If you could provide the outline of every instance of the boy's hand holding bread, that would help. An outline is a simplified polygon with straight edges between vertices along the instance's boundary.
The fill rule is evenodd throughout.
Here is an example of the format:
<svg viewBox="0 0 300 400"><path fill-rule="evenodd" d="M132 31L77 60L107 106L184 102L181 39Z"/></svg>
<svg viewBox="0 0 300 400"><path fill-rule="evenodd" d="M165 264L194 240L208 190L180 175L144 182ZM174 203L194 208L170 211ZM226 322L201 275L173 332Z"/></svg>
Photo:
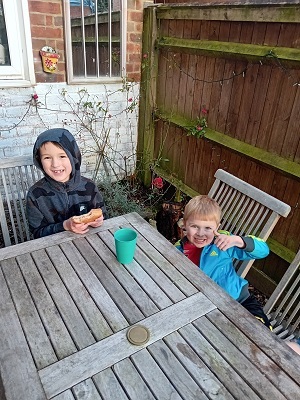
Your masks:
<svg viewBox="0 0 300 400"><path fill-rule="evenodd" d="M103 216L102 211L99 207L99 209L93 209L87 213L82 215L72 217L67 220L64 221L63 225L65 230L71 231L75 233L79 233L82 234L87 233L89 229L86 225L94 227L98 227L102 225L103 221Z"/></svg>
<svg viewBox="0 0 300 400"><path fill-rule="evenodd" d="M73 216L72 218L73 222L77 224L84 223L86 224L94 221L102 216L102 210L100 209L92 209L91 211L85 214L78 216Z"/></svg>

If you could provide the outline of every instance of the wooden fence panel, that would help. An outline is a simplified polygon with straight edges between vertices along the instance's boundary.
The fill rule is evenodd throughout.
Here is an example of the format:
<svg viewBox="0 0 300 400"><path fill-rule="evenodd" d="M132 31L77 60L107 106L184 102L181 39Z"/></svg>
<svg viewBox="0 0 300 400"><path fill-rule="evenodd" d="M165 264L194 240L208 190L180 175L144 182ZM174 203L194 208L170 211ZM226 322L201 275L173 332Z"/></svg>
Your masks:
<svg viewBox="0 0 300 400"><path fill-rule="evenodd" d="M154 132L154 150L150 157L154 171L188 194L208 192L214 180L214 173L220 167L289 204L292 210L289 216L278 223L271 236L272 262L277 268L274 279L278 280L300 246L299 228L300 216L300 126L299 122L300 100L300 23L300 6L295 4L293 9L285 2L274 2L270 1L267 5L248 7L237 1L235 6L226 6L224 1L211 6L207 3L203 12L200 5L159 5L154 11L159 29L154 35L157 39L153 47L143 49L155 63L146 65L149 69L157 67L156 90L150 95L143 91L143 81L141 102L154 104L153 115L153 129L143 125L143 116L140 120L139 142L143 143L145 132ZM191 128L196 127L203 108L208 110L207 118L208 128L203 138L191 136ZM273 267L263 261L258 264L263 272L270 274ZM147 172L143 178L147 184Z"/></svg>

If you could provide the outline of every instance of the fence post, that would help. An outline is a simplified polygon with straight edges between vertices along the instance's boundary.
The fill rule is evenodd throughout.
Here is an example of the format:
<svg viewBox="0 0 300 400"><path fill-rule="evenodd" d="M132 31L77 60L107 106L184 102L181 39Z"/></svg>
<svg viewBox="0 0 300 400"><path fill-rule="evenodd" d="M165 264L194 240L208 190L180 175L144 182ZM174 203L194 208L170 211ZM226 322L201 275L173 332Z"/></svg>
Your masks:
<svg viewBox="0 0 300 400"><path fill-rule="evenodd" d="M138 130L137 157L137 167L138 175L145 185L149 186L151 182L151 166L155 158L154 147L154 112L156 104L156 82L158 66L158 51L155 47L157 36L157 30L156 7L151 6L144 9L143 29L141 75L140 98L140 104Z"/></svg>

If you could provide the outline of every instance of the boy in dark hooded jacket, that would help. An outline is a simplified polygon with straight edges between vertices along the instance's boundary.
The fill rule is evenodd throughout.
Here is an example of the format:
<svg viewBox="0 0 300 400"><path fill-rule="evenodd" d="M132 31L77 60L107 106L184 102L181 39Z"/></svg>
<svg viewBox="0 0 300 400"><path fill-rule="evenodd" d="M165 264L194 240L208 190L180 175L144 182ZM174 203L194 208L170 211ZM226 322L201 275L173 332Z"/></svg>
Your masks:
<svg viewBox="0 0 300 400"><path fill-rule="evenodd" d="M61 128L47 130L40 134L35 143L33 150L33 159L36 166L43 171L44 177L30 188L27 195L27 215L29 223L29 228L35 239L66 230L82 234L87 232L89 226L96 227L102 225L104 219L108 217L103 198L93 181L80 175L81 154L75 139L69 131ZM72 216L84 214L95 208L101 208L104 215L92 223L86 224L75 224L71 218Z"/></svg>

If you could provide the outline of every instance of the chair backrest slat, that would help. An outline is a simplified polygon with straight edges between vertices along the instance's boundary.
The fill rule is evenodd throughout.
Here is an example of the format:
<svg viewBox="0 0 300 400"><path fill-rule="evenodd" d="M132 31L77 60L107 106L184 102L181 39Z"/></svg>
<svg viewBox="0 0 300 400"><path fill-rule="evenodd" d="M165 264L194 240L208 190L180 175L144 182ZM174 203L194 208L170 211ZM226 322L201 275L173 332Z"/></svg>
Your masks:
<svg viewBox="0 0 300 400"><path fill-rule="evenodd" d="M260 221L265 218L267 214L267 210L265 210L257 203L254 208L251 214L251 218L249 218L249 224L247 229L249 232L253 232L254 235L256 235L259 224L259 220Z"/></svg>
<svg viewBox="0 0 300 400"><path fill-rule="evenodd" d="M239 213L239 217L236 222L236 228L237 232L241 232L241 234L246 234L251 231L247 228L248 222L252 220L251 219L253 214L253 208L255 204L254 200L247 199L244 203L242 207L242 212Z"/></svg>
<svg viewBox="0 0 300 400"><path fill-rule="evenodd" d="M23 205L22 203L21 194L19 191L19 177L16 173L17 168L12 167L7 169L8 179L10 187L9 193L7 193L7 198L9 198L9 194L11 194L12 202L14 211L18 210L19 206L21 211ZM12 214L11 219L11 223L14 228L15 240L16 242L18 237L16 233L17 231L20 236L22 242L24 241L24 237L22 227L22 215L18 212L14 212L15 219ZM24 215L23 221L25 218L25 212ZM16 190L12 190L13 187Z"/></svg>
<svg viewBox="0 0 300 400"><path fill-rule="evenodd" d="M216 200L222 208L222 216L220 228L229 231L234 234L241 235L252 235L257 236L266 241L281 216L286 217L291 210L290 206L246 182L223 170L219 169L215 174L216 179L208 195ZM255 260L235 261L238 274L244 277L247 273Z"/></svg>
<svg viewBox="0 0 300 400"><path fill-rule="evenodd" d="M18 203L20 210L20 221L17 219L19 226L19 230L21 237L21 241L29 240L30 239L28 227L27 222L25 225L23 221L26 221L26 217L25 202L22 200L26 198L26 193L27 193L24 182L25 181L17 179L17 176L15 176L16 187L17 189ZM18 176L22 176L23 174L21 167L17 167L16 166L15 171ZM24 233L22 228L22 227L24 227ZM27 233L28 230L28 235Z"/></svg>
<svg viewBox="0 0 300 400"><path fill-rule="evenodd" d="M28 189L38 180L42 178L43 174L35 167L31 156L5 158L0 161L0 215L1 221L0 221L4 245L8 246L12 244L16 244L31 239L26 216L26 209L25 202Z"/></svg>
<svg viewBox="0 0 300 400"><path fill-rule="evenodd" d="M13 203L11 202L15 200L12 197L10 188L12 187L11 178L10 174L6 171L2 169L2 179L5 198L6 200L7 198L6 204L9 216L10 222L11 220L11 226L13 233L14 238L15 242L17 239L17 235L16 228L14 220L13 207Z"/></svg>
<svg viewBox="0 0 300 400"><path fill-rule="evenodd" d="M300 336L300 249L294 259L280 281L264 307L264 311L269 317L273 326L283 339L288 339Z"/></svg>
<svg viewBox="0 0 300 400"><path fill-rule="evenodd" d="M5 246L9 245L10 243L10 237L8 227L6 220L7 216L6 215L3 199L0 191L0 220L2 233Z"/></svg>

